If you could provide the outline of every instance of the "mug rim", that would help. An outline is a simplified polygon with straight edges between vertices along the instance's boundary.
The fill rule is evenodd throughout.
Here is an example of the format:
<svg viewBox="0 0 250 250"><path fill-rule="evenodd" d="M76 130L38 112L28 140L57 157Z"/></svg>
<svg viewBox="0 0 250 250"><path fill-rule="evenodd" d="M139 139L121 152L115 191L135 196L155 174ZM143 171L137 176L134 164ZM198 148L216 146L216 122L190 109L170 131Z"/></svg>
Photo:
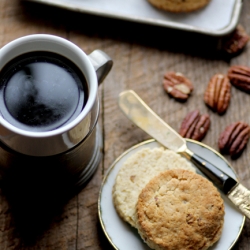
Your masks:
<svg viewBox="0 0 250 250"><path fill-rule="evenodd" d="M8 130L16 134L27 137L34 138L42 138L51 137L62 134L72 129L83 120L86 115L90 112L95 102L98 88L97 76L93 66L89 58L83 50L72 42L64 38L55 35L45 34L33 34L18 38L8 43L1 48L0 49L0 53L10 54L12 49L24 45L24 43L34 43L45 42L48 44L59 44L63 46L69 50L77 56L86 67L86 72L82 69L79 65L74 62L80 69L83 73L86 78L87 78L86 74L87 71L89 80L86 79L88 85L89 91L87 101L84 107L78 116L67 124L62 125L62 126L52 130L48 131L28 131L17 127L13 125L9 122L0 114L0 125L4 126ZM3 63L2 68L1 66L0 71L7 63L13 59L18 56L17 54L7 61ZM32 47L28 52L32 52L39 51L36 47ZM49 52L58 53L51 49ZM19 56L20 55L27 52L20 52ZM60 54L64 57L66 55Z"/></svg>

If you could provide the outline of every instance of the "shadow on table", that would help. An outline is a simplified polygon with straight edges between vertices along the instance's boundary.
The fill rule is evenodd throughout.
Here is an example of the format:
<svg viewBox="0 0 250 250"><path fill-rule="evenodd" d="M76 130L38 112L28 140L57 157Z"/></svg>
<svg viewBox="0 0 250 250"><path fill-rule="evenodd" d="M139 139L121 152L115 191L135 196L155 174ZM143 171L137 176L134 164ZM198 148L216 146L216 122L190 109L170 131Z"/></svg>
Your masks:
<svg viewBox="0 0 250 250"><path fill-rule="evenodd" d="M13 236L20 239L21 244L25 246L30 246L36 243L43 234L51 225L56 219L60 217L65 206L87 183L81 186L74 187L75 183L66 171L61 170L59 164L57 168L54 163L45 165L42 158L39 164L37 160L35 165L31 160L30 164L26 162L26 166L21 160L18 164L14 164L7 170L1 174L3 177L1 181L1 192L7 201L10 211L11 220L13 223L14 232Z"/></svg>
<svg viewBox="0 0 250 250"><path fill-rule="evenodd" d="M221 50L221 37L206 35L187 31L179 30L133 22L103 17L76 12L36 3L29 3L24 2L22 7L25 15L25 21L44 25L48 25L58 31L58 29L69 31L68 36L70 36L70 32L79 32L91 37L104 38L151 47L155 47L160 50L166 50L177 53L183 53L204 58L215 59L230 60L230 56Z"/></svg>

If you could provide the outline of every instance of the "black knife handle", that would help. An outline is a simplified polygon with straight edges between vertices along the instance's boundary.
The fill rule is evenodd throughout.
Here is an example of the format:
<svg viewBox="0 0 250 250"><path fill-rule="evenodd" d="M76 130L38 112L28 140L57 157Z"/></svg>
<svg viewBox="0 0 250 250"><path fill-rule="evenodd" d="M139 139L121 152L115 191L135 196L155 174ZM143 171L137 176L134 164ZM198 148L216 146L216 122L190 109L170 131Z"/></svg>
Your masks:
<svg viewBox="0 0 250 250"><path fill-rule="evenodd" d="M209 162L203 158L194 153L192 154L190 161L195 164L198 169L203 173L220 189L226 194L237 184L237 181L232 178Z"/></svg>

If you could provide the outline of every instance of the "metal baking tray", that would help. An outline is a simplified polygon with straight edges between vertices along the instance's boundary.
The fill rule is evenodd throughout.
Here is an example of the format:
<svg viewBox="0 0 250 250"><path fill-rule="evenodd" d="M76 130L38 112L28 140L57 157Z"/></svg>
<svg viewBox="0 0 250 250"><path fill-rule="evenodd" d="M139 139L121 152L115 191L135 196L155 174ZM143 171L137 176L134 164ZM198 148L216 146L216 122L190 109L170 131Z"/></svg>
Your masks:
<svg viewBox="0 0 250 250"><path fill-rule="evenodd" d="M50 5L74 11L96 15L105 17L125 20L135 22L159 26L177 29L194 32L215 36L223 36L233 31L238 23L241 10L243 4L243 0L211 0L207 6L200 10L188 13L171 13L154 8L147 0L89 0L25 0L27 1Z"/></svg>

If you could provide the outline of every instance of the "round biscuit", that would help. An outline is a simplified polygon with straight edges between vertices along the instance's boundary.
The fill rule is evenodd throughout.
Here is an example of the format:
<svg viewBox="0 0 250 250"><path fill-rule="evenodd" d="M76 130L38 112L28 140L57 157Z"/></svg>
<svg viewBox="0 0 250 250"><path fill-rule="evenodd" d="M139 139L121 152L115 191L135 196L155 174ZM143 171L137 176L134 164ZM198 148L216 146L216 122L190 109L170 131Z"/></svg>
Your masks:
<svg viewBox="0 0 250 250"><path fill-rule="evenodd" d="M211 0L184 0L186 1L180 0L148 0L152 5L160 9L172 12L189 12L194 11L203 7L207 5L210 1Z"/></svg>
<svg viewBox="0 0 250 250"><path fill-rule="evenodd" d="M130 224L135 228L135 221L136 205L139 195L141 191L150 180L152 178L162 172L169 169L178 168L188 169L191 171L195 171L195 168L185 159L178 154L172 151L166 149L160 148L156 148L152 149L148 148L143 148L135 153L127 159L119 171L116 177L115 183L113 187L113 202L117 212L121 218Z"/></svg>
<svg viewBox="0 0 250 250"><path fill-rule="evenodd" d="M161 250L181 250L185 249L200 250L205 250L215 243L220 237L222 232L224 220L224 204L219 192L210 181L198 174L187 170L173 169L161 173L152 179L141 192L138 199L136 223L138 231L142 238L152 249Z"/></svg>

